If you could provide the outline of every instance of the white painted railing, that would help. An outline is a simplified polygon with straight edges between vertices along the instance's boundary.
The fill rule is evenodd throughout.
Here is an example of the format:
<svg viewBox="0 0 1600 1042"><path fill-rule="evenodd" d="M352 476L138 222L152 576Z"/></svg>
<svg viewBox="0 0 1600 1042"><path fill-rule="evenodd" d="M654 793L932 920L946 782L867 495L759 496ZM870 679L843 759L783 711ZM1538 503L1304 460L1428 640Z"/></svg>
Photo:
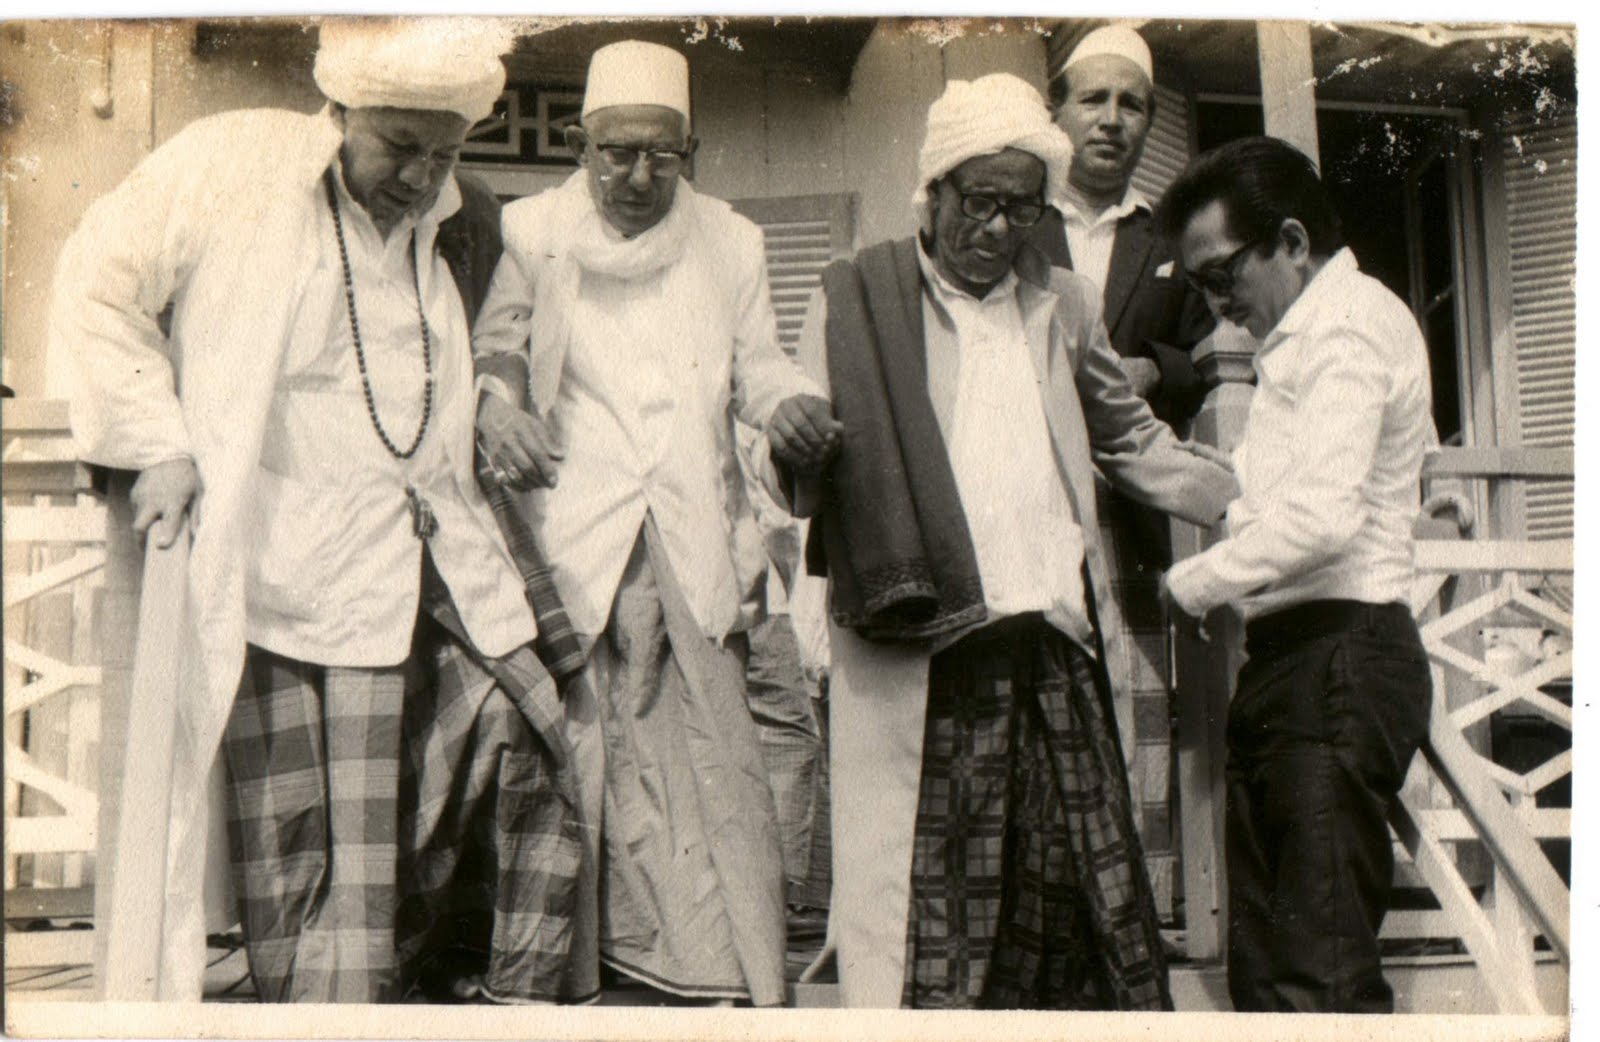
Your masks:
<svg viewBox="0 0 1600 1042"><path fill-rule="evenodd" d="M1571 778L1573 616L1569 609L1573 559L1572 541L1521 541L1486 538L1419 538L1415 551L1420 577L1413 599L1434 673L1435 701L1428 741L1413 768L1393 823L1410 860L1441 906L1437 913L1392 913L1384 935L1459 939L1478 965L1486 988L1502 1012L1547 1013L1535 988L1536 940L1570 969L1569 887L1540 843L1571 841L1571 807L1538 804L1541 795ZM1489 482L1572 477L1573 453L1559 450L1443 450L1429 461L1427 476ZM1549 749L1520 769L1505 762L1507 750L1494 748L1496 723L1534 721Z"/></svg>
<svg viewBox="0 0 1600 1042"><path fill-rule="evenodd" d="M4 880L7 918L85 918L96 866L101 671L97 598L104 577L106 510L90 493L86 471L75 462L63 402L10 399L0 409L4 440L4 678L5 838ZM23 933L6 937L6 960L11 967L80 961L89 939L80 931L75 936Z"/></svg>

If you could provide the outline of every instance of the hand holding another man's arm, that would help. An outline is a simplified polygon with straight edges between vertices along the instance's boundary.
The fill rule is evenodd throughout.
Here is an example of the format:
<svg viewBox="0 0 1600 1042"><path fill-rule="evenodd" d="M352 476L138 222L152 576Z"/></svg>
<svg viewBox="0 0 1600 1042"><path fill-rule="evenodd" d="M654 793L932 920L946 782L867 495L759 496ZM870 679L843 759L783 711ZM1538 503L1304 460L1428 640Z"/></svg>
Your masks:
<svg viewBox="0 0 1600 1042"><path fill-rule="evenodd" d="M813 476L820 474L839 452L844 427L833 415L831 405L826 398L810 394L796 394L780 403L766 427L774 458L799 474Z"/></svg>

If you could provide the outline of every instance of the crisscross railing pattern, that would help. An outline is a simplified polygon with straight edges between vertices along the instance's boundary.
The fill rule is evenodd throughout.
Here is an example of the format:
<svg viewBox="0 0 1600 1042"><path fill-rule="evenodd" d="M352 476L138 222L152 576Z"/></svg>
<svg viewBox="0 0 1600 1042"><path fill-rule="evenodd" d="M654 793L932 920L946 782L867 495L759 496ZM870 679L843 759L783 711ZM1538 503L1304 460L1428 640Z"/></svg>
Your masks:
<svg viewBox="0 0 1600 1042"><path fill-rule="evenodd" d="M1539 940L1565 964L1570 964L1569 887L1542 844L1571 839L1570 807L1555 806L1552 790L1572 774L1572 615L1566 604L1573 567L1572 541L1419 538L1415 548L1420 580L1413 599L1434 671L1435 703L1428 741L1414 766L1392 824L1412 863L1441 906L1437 914L1393 914L1385 936L1458 937L1481 970L1485 986L1502 1012L1545 1013L1533 977ZM1496 483L1572 476L1572 453L1560 450L1445 450L1431 458L1425 476ZM1496 724L1514 717L1536 721L1550 750L1534 750L1531 764L1513 765L1493 740Z"/></svg>

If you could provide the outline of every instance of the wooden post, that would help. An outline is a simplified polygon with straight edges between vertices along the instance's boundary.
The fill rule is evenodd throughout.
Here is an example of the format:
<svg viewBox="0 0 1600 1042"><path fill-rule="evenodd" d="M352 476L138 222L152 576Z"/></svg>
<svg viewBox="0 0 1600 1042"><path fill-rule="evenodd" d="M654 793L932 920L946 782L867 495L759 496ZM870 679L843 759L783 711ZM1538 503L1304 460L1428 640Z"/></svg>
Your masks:
<svg viewBox="0 0 1600 1042"><path fill-rule="evenodd" d="M1512 978L1511 985L1520 991L1538 993L1535 986L1534 939L1535 931L1517 893L1506 878L1507 868L1496 865L1491 880L1488 901L1497 939L1505 956L1504 969ZM1509 791L1507 798L1512 811L1532 831L1527 811L1533 807L1533 797Z"/></svg>
<svg viewBox="0 0 1600 1042"><path fill-rule="evenodd" d="M1316 78L1312 61L1310 24L1302 21L1263 21L1257 23L1258 48L1265 130L1266 134L1283 139L1302 151L1320 168L1315 101Z"/></svg>
<svg viewBox="0 0 1600 1042"><path fill-rule="evenodd" d="M1208 645L1180 635L1175 637L1174 660L1178 742L1179 804L1187 955L1196 960L1217 960L1225 955L1226 892L1223 853L1227 707L1242 658L1243 632L1230 609L1215 611L1207 622L1211 637ZM1255 377L1250 363L1257 343L1241 328L1225 325L1194 350L1195 366L1212 387L1192 426L1194 440L1232 451L1242 437ZM1173 561L1192 556L1217 540L1217 533L1175 519L1172 523Z"/></svg>

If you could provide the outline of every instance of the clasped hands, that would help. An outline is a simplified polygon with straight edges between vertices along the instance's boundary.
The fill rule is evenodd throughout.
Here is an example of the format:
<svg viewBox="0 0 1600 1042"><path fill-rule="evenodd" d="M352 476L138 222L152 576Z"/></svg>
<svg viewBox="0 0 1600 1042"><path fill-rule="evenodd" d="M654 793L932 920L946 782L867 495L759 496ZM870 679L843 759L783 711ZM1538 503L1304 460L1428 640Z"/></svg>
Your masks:
<svg viewBox="0 0 1600 1042"><path fill-rule="evenodd" d="M830 464L840 450L845 426L833 416L831 403L823 397L802 393L790 397L779 404L768 423L767 434L773 458L799 474L816 475Z"/></svg>
<svg viewBox="0 0 1600 1042"><path fill-rule="evenodd" d="M480 397L477 421L478 439L496 479L513 489L550 488L558 483L558 465L566 455L549 423L488 392ZM815 474L825 467L839 451L844 426L833 417L829 401L817 395L797 394L779 403L766 429L773 457L801 474Z"/></svg>

